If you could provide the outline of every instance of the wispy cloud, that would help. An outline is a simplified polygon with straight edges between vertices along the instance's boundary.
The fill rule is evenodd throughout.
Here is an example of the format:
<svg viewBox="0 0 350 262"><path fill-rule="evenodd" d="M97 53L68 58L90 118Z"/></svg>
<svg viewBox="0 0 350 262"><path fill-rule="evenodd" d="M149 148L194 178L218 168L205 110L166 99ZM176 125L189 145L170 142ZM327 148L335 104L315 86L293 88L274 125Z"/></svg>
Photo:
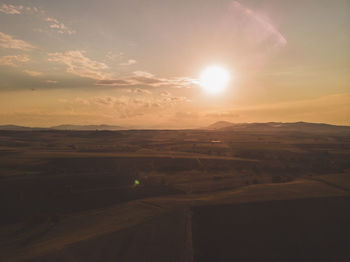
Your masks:
<svg viewBox="0 0 350 262"><path fill-rule="evenodd" d="M54 84L59 83L55 80L45 80L46 83L50 84Z"/></svg>
<svg viewBox="0 0 350 262"><path fill-rule="evenodd" d="M33 77L37 77L43 75L43 73L41 72L29 70L24 70L25 73Z"/></svg>
<svg viewBox="0 0 350 262"><path fill-rule="evenodd" d="M119 64L122 66L128 66L133 65L137 63L137 61L133 59L129 59L127 62L121 63Z"/></svg>
<svg viewBox="0 0 350 262"><path fill-rule="evenodd" d="M152 78L154 78L154 75L148 72L144 71L134 71L133 74L137 77Z"/></svg>
<svg viewBox="0 0 350 262"><path fill-rule="evenodd" d="M124 53L122 52L117 53L117 54L111 51L110 51L105 55L106 59L111 60L115 60L120 58L124 56Z"/></svg>
<svg viewBox="0 0 350 262"><path fill-rule="evenodd" d="M57 33L62 34L66 34L71 35L76 33L76 31L74 30L69 29L66 25L56 19L51 17L48 17L44 20L49 23L49 27L57 32Z"/></svg>
<svg viewBox="0 0 350 262"><path fill-rule="evenodd" d="M22 40L18 39L16 39L10 35L0 32L0 47L12 49L17 49L25 51L29 51L35 48L34 46Z"/></svg>
<svg viewBox="0 0 350 262"><path fill-rule="evenodd" d="M93 98L93 103L97 104L98 105L110 107L113 107L118 100L116 97L110 96L104 96L102 97L97 97Z"/></svg>
<svg viewBox="0 0 350 262"><path fill-rule="evenodd" d="M139 94L151 94L152 92L146 89L138 88L137 88L133 90L134 93Z"/></svg>
<svg viewBox="0 0 350 262"><path fill-rule="evenodd" d="M76 98L75 98L74 102L79 104L86 105L90 105L90 101L87 99L79 97L78 97Z"/></svg>
<svg viewBox="0 0 350 262"><path fill-rule="evenodd" d="M30 59L28 55L8 55L10 56L6 56L0 57L0 65L4 65L8 66L17 67L22 64L28 62Z"/></svg>
<svg viewBox="0 0 350 262"><path fill-rule="evenodd" d="M172 95L170 93L166 91L162 91L160 94L162 96L166 96L164 97L169 96Z"/></svg>
<svg viewBox="0 0 350 262"><path fill-rule="evenodd" d="M2 4L0 7L0 12L7 14L15 15L17 14L21 14L22 10L23 12L24 7L22 5L18 6L10 5L12 4L6 5L8 4Z"/></svg>
<svg viewBox="0 0 350 262"><path fill-rule="evenodd" d="M109 76L104 70L108 68L106 64L101 62L95 61L85 56L84 51L76 50L72 51L68 51L61 53L49 53L49 61L63 64L67 66L67 72L83 77L89 78L97 80L102 80Z"/></svg>
<svg viewBox="0 0 350 262"><path fill-rule="evenodd" d="M163 78L157 77L149 72L141 71L136 71L130 76L117 79L104 79L96 82L96 85L104 86L119 87L140 87L138 86L147 87L168 87L183 88L187 88L197 86L197 82L196 79L184 77L167 78Z"/></svg>
<svg viewBox="0 0 350 262"><path fill-rule="evenodd" d="M50 29L60 34L66 34L71 35L76 33L76 31L71 29L57 19L52 17L47 17L46 12L43 10L33 6L14 5L8 4L2 4L0 7L0 12L10 15L17 15L26 14L30 15L39 14L38 18L47 22Z"/></svg>
<svg viewBox="0 0 350 262"><path fill-rule="evenodd" d="M10 15L19 15L25 13L37 13L40 11L39 8L20 5L2 4L0 7L0 12Z"/></svg>

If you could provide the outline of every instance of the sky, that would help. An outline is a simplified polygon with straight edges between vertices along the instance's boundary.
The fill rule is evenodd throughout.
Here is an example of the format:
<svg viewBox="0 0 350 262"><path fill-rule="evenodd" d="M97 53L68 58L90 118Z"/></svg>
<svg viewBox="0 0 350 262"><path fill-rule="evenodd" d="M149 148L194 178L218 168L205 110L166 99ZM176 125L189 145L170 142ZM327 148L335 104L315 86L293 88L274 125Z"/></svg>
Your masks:
<svg viewBox="0 0 350 262"><path fill-rule="evenodd" d="M298 121L319 122L350 126L350 0L243 0L239 1L219 0L99 0L56 0L0 0L0 124L11 124L45 127L62 124L102 124L117 125L132 128L189 128L202 127L217 121L246 122L294 122ZM225 92L214 94L204 92L199 78L204 69L212 65L217 65L229 72L230 80Z"/></svg>

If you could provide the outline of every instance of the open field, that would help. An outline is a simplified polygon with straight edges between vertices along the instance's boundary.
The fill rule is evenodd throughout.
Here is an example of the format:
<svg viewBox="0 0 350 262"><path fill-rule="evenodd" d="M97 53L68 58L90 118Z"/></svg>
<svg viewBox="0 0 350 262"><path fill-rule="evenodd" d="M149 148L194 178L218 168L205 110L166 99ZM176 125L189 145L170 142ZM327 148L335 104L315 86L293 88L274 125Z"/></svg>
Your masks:
<svg viewBox="0 0 350 262"><path fill-rule="evenodd" d="M346 131L336 132L318 132L255 130L190 130L168 131L164 130L98 131L0 131L0 261L231 261L236 258L240 261L300 261L316 258L321 262L335 256L335 261L348 261L350 257L346 250L346 237L350 232L348 223L350 216L348 209L350 193L350 133Z"/></svg>
<svg viewBox="0 0 350 262"><path fill-rule="evenodd" d="M347 240L350 233L350 197L334 197L330 198L321 198L275 201L227 205L206 206L194 209L193 224L193 230L195 261L343 261L347 261L350 257L348 249Z"/></svg>

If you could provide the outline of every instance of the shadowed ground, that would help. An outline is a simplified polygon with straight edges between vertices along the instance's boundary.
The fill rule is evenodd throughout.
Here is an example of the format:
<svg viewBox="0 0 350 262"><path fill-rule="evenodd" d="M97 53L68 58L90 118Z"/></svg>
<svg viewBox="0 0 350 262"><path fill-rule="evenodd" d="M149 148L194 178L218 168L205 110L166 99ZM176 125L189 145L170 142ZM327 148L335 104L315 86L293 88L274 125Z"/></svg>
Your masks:
<svg viewBox="0 0 350 262"><path fill-rule="evenodd" d="M350 233L350 197L336 197L334 198L326 198L291 200L277 201L231 205L206 206L193 209L193 241L195 257L195 261L328 261L350 261L350 253L348 247L348 240Z"/></svg>

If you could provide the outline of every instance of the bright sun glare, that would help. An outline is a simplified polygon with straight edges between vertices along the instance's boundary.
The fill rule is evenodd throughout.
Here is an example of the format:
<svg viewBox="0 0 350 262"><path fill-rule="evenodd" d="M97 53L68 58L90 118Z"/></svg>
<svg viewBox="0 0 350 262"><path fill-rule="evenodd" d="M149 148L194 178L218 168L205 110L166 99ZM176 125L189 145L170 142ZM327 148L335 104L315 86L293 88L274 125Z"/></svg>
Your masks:
<svg viewBox="0 0 350 262"><path fill-rule="evenodd" d="M230 80L230 76L229 71L224 68L219 66L213 65L215 66L210 66L208 67L201 73L200 78L200 84L204 91L208 93L209 94L216 94L224 92Z"/></svg>

